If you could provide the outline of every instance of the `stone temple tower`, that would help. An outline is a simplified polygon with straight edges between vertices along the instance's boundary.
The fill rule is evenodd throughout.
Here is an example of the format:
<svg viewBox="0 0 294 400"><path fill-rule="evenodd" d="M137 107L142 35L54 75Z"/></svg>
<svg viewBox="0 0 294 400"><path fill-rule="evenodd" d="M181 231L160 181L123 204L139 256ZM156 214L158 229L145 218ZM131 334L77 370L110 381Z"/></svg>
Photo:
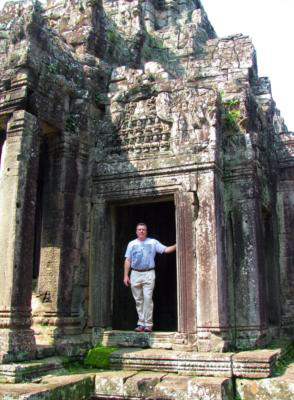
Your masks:
<svg viewBox="0 0 294 400"><path fill-rule="evenodd" d="M49 0L45 3L27 1L7 2L0 15L0 335L0 354L2 362L33 359L37 356L41 345L53 347L57 353L75 352L101 340L106 335L125 341L126 333L135 327L136 315L130 293L123 286L123 258L126 245L134 236L136 222L147 222L150 234L166 244L177 241L177 254L157 261L157 285L155 293L155 334L148 346L208 352L220 352L263 345L280 336L294 335L294 263L293 242L294 206L294 134L287 131L273 100L269 79L258 76L256 54L250 39L246 36L217 37L199 0Z"/></svg>

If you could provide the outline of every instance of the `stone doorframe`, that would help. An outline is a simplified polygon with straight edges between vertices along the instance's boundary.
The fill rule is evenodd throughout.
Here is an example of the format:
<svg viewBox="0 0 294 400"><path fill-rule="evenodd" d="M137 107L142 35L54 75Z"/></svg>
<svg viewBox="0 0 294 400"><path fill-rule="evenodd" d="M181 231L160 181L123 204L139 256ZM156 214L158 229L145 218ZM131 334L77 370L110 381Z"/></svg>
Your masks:
<svg viewBox="0 0 294 400"><path fill-rule="evenodd" d="M214 164L207 164L205 168L197 170L194 165L164 171L140 172L129 174L96 176L93 183L91 238L89 320L92 328L107 328L111 326L112 287L107 282L112 282L112 268L104 268L113 262L112 255L105 243L111 243L113 232L113 219L111 215L111 205L123 202L149 200L171 196L174 198L176 211L177 260L178 288L178 330L174 339L174 348L204 351L224 351L231 340L231 329L229 325L227 290L227 274L225 265L224 246L223 183L220 171Z"/></svg>
<svg viewBox="0 0 294 400"><path fill-rule="evenodd" d="M153 187L138 188L138 183L135 193L130 189L134 184L134 180L127 185L125 180L115 184L115 191L111 181L103 182L102 186L96 188L101 192L93 199L92 214L91 245L90 280L90 313L89 317L90 325L94 328L111 328L112 302L112 294L113 267L107 268L114 262L113 253L114 222L111 208L118 204L143 203L152 203L155 198L169 201L173 200L175 204L176 214L177 266L177 307L178 331L175 335L175 345L186 347L191 341L196 343L197 320L196 315L196 280L195 233L195 219L197 203L195 203L196 193L189 188L189 175L173 177L161 177L161 186L158 181L153 183ZM105 246L110 240L111 246Z"/></svg>

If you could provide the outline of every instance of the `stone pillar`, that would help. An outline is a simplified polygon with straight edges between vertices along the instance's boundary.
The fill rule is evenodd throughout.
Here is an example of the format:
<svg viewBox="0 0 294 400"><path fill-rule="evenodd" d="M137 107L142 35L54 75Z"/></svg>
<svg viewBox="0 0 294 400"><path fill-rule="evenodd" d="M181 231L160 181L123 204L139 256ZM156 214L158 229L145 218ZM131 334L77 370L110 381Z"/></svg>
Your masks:
<svg viewBox="0 0 294 400"><path fill-rule="evenodd" d="M113 262L113 247L111 229L111 218L110 211L105 201L101 199L94 203L92 211L91 247L90 278L90 294L89 303L90 307L89 326L102 328L110 327L112 323L112 308Z"/></svg>
<svg viewBox="0 0 294 400"><path fill-rule="evenodd" d="M266 311L266 276L264 268L269 269L269 266L265 266L264 249L262 207L262 201L259 186L259 182L256 176L256 171L252 168L245 169L245 166L242 171L242 175L232 175L227 180L226 190L229 197L228 212L229 223L231 232L229 242L227 246L230 253L230 260L231 278L233 281L231 292L231 302L233 303L231 321L234 328L235 338L237 347L252 347L262 344L266 339L268 321Z"/></svg>
<svg viewBox="0 0 294 400"><path fill-rule="evenodd" d="M197 193L199 201L199 208L198 217L196 221L196 249L197 271L197 323L198 351L224 351L230 339L230 332L228 324L227 291L226 283L227 279L225 266L223 246L224 246L224 235L222 190L222 183L220 178L215 170L208 170L200 173L199 172L198 181Z"/></svg>
<svg viewBox="0 0 294 400"><path fill-rule="evenodd" d="M176 340L178 348L182 347L192 349L196 347L196 334L197 330L196 313L196 271L195 248L195 219L198 209L198 203L196 193L191 191L179 191L175 197L176 208L177 244L177 264L178 316L178 334Z"/></svg>
<svg viewBox="0 0 294 400"><path fill-rule="evenodd" d="M1 161L0 188L0 290L0 357L3 362L18 360L32 359L35 355L35 341L34 334L31 328L31 306L33 259L36 189L38 172L38 125L36 117L24 111L16 111L9 121L7 129L7 137Z"/></svg>
<svg viewBox="0 0 294 400"><path fill-rule="evenodd" d="M279 235L280 255L279 253L280 263L281 306L282 326L283 332L293 338L294 332L294 258L293 237L294 215L294 132L287 132L280 135L280 152L278 182L277 205L277 210L279 229L278 228Z"/></svg>
<svg viewBox="0 0 294 400"><path fill-rule="evenodd" d="M262 222L260 205L256 198L248 198L243 200L239 200L235 205L232 212L233 230L233 267L235 298L234 305L236 333L236 341L237 347L253 347L262 343L265 338L267 325L265 305L265 275L263 270L264 260L262 260Z"/></svg>
<svg viewBox="0 0 294 400"><path fill-rule="evenodd" d="M77 309L73 305L73 294L75 275L75 271L80 265L80 246L79 239L80 211L81 207L79 193L80 178L82 168L79 162L77 139L68 138L65 134L63 138L57 137L49 144L49 163L43 190L44 194L41 241L40 264L37 293L39 300L39 306L34 314L34 323L49 326L48 335L55 337L61 337L65 335L79 334L81 330L79 314Z"/></svg>

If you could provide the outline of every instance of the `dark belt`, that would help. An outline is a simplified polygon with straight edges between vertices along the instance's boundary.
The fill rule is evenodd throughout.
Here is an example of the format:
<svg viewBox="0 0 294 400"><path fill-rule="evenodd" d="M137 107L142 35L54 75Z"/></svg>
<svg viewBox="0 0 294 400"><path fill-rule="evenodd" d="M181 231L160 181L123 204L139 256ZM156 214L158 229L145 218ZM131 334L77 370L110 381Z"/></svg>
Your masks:
<svg viewBox="0 0 294 400"><path fill-rule="evenodd" d="M144 272L153 270L155 268L143 269L138 269L130 268L133 270L137 272Z"/></svg>

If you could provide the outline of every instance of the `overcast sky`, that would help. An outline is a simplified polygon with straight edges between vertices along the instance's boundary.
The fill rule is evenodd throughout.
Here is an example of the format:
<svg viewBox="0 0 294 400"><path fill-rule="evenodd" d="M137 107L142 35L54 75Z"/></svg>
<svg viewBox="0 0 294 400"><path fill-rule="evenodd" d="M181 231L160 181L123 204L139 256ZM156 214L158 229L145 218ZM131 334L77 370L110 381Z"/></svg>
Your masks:
<svg viewBox="0 0 294 400"><path fill-rule="evenodd" d="M294 53L293 49L294 31L294 0L201 0L211 22L215 29L218 36L221 37L237 33L242 33L251 37L257 51L257 58L258 62L259 76L268 76L272 83L272 88L273 96L289 130L294 131ZM5 0L0 0L0 8L4 4Z"/></svg>
<svg viewBox="0 0 294 400"><path fill-rule="evenodd" d="M237 33L242 33L250 36L257 51L257 56L259 76L267 76L271 79L273 96L289 130L294 131L294 17L294 0L201 0L210 21L214 27L218 36L221 37Z"/></svg>

